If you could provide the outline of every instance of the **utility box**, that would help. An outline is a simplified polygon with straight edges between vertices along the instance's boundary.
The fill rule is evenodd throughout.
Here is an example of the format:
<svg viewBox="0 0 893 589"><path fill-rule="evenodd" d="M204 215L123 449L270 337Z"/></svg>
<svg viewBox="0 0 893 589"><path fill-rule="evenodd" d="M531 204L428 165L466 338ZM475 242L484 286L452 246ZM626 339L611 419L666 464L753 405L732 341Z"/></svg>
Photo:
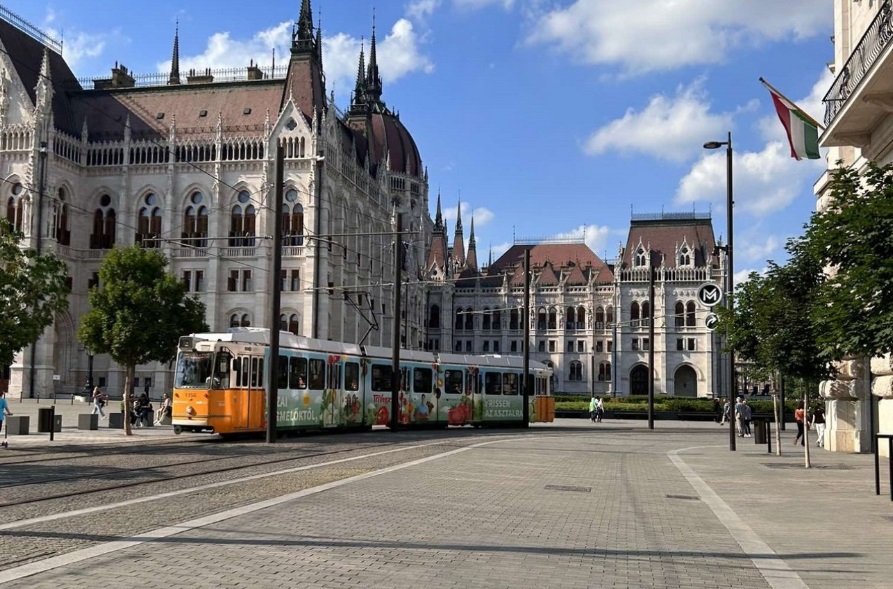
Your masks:
<svg viewBox="0 0 893 589"><path fill-rule="evenodd" d="M8 435L25 435L29 434L30 422L30 416L22 415L14 415L12 416L7 416L5 420Z"/></svg>
<svg viewBox="0 0 893 589"><path fill-rule="evenodd" d="M124 413L108 413L108 427L111 429L123 429L124 425Z"/></svg>
<svg viewBox="0 0 893 589"><path fill-rule="evenodd" d="M78 419L78 430L98 430L99 414L79 414Z"/></svg>
<svg viewBox="0 0 893 589"><path fill-rule="evenodd" d="M38 408L37 425L37 433L49 433L53 428L54 407L48 407L44 408Z"/></svg>

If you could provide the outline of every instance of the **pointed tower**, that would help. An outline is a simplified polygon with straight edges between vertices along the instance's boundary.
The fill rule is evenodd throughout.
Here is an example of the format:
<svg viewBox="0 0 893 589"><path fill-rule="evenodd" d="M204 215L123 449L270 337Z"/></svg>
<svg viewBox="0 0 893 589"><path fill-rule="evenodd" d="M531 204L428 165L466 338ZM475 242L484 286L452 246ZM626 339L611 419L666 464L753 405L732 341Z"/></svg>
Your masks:
<svg viewBox="0 0 893 589"><path fill-rule="evenodd" d="M434 229L437 230L445 231L443 223L443 218L441 208L441 201L440 192L438 192L436 210L435 222Z"/></svg>
<svg viewBox="0 0 893 589"><path fill-rule="evenodd" d="M52 103L54 95L51 73L49 49L44 48L39 77L35 89L35 109L38 114L48 116L52 114Z"/></svg>
<svg viewBox="0 0 893 589"><path fill-rule="evenodd" d="M280 109L291 97L304 114L308 116L315 112L321 117L327 106L324 76L322 71L321 52L316 44L321 44L321 33L314 34L310 0L302 0L301 10L296 26L293 30L289 64Z"/></svg>
<svg viewBox="0 0 893 589"><path fill-rule="evenodd" d="M383 89L377 61L376 36L376 28L374 12L373 13L373 23L369 63L366 78L366 86L370 104L384 106L384 104L381 99Z"/></svg>
<svg viewBox="0 0 893 589"><path fill-rule="evenodd" d="M173 44L172 54L171 69L168 81L168 85L177 85L181 84L179 66L179 40L178 19L175 30L175 36Z"/></svg>
<svg viewBox="0 0 893 589"><path fill-rule="evenodd" d="M466 263L461 214L461 202L457 204L457 218L453 246L453 259L458 268L464 268Z"/></svg>
<svg viewBox="0 0 893 589"><path fill-rule="evenodd" d="M357 75L351 107L351 112L361 113L365 111L366 103L366 91L365 64L364 43L361 39L361 50L359 58Z"/></svg>
<svg viewBox="0 0 893 589"><path fill-rule="evenodd" d="M431 236L431 244L428 253L428 257L426 265L426 270L429 276L434 277L444 277L447 267L448 250L447 245L446 232L441 211L440 194L438 193L437 205L435 223Z"/></svg>
<svg viewBox="0 0 893 589"><path fill-rule="evenodd" d="M472 216L471 222L469 242L468 246L468 250L466 258L466 268L475 272L478 272L478 266L476 254L476 242L474 230L474 220Z"/></svg>

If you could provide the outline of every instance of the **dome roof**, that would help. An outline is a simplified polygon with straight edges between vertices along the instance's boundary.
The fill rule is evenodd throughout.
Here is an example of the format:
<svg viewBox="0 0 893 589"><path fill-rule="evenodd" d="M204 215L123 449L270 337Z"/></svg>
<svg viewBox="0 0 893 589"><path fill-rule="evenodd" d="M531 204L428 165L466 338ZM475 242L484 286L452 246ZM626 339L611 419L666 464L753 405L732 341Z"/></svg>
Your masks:
<svg viewBox="0 0 893 589"><path fill-rule="evenodd" d="M389 156L389 171L398 174L405 174L417 177L421 176L423 171L421 159L416 143L409 132L396 115L385 109L372 113L371 118L372 126L371 146L374 156L374 161L383 162L385 157Z"/></svg>

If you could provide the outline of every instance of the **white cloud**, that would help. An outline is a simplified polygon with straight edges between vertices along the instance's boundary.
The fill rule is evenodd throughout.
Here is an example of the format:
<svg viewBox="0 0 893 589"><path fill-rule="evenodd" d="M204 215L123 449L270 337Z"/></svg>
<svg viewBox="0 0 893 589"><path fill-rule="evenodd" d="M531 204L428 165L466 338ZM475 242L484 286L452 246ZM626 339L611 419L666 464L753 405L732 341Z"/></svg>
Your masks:
<svg viewBox="0 0 893 589"><path fill-rule="evenodd" d="M743 213L761 217L786 208L794 199L803 194L804 188L821 173L825 165L823 160L797 161L789 157L788 144L774 141L769 143L759 152L734 152L733 163L733 193L736 214ZM724 209L727 198L727 184L726 153L722 151L705 156L696 163L688 174L681 180L675 199L677 206L700 202L718 203Z"/></svg>
<svg viewBox="0 0 893 589"><path fill-rule="evenodd" d="M768 268L764 267L761 271L753 268L749 268L740 270L734 273L733 278L734 283L736 287L741 285L748 281L748 279L751 273L755 272L761 276L765 276Z"/></svg>
<svg viewBox="0 0 893 589"><path fill-rule="evenodd" d="M586 154L594 155L616 150L625 152L634 151L647 153L659 158L675 161L684 161L701 150L704 137L710 137L731 126L732 118L729 114L710 114L710 104L699 80L687 88L679 86L673 99L663 95L654 95L642 111L628 110L622 118L616 119L593 133L585 144Z"/></svg>
<svg viewBox="0 0 893 589"><path fill-rule="evenodd" d="M463 8L475 9L493 5L501 5L503 8L508 9L512 8L515 3L515 0L454 0L454 2L458 7Z"/></svg>
<svg viewBox="0 0 893 589"><path fill-rule="evenodd" d="M459 206L461 210L463 230L470 233L471 222L473 218L476 231L490 223L495 217L494 213L490 210L484 207L472 208L469 202L460 202ZM452 207L442 208L442 215L445 220L455 222L456 218L456 208Z"/></svg>
<svg viewBox="0 0 893 589"><path fill-rule="evenodd" d="M514 244L507 242L503 243L489 246L487 252L488 250L488 256L492 254L492 257L494 261L503 255Z"/></svg>
<svg viewBox="0 0 893 589"><path fill-rule="evenodd" d="M51 38L63 41L63 56L70 69L76 71L77 67L85 60L95 58L101 55L110 39L114 36L114 32L107 34L93 34L75 30L73 33L70 29L67 36L61 31L54 27L53 23L58 20L59 14L52 8L48 8L41 28Z"/></svg>
<svg viewBox="0 0 893 589"><path fill-rule="evenodd" d="M582 237L588 247L600 257L604 255L605 250L608 237L613 234L618 232L606 226L588 225L581 225L573 229L552 235L549 239L562 240L580 239Z"/></svg>
<svg viewBox="0 0 893 589"><path fill-rule="evenodd" d="M784 39L801 39L832 31L832 0L750 0L746 2L718 2L714 0L639 0L632 11L627 4L610 0L576 0L573 4L541 13L533 24L527 42L548 44L584 63L619 65L625 73L638 74L650 71L671 70L686 66L722 62L731 50L737 47Z"/></svg>
<svg viewBox="0 0 893 589"><path fill-rule="evenodd" d="M244 68L252 61L261 65L270 64L274 47L279 65L287 63L291 38L292 22L287 21L258 32L247 38L235 38L228 32L217 32L209 38L205 49L201 54L192 56L180 56L181 75L190 69ZM409 20L402 18L395 22L389 33L377 43L378 61L385 88L390 83L418 70L430 74L435 66L421 50L423 40L417 33ZM354 87L361 44L361 39L344 33L327 34L323 33L323 61L328 90L334 89L341 100L346 98ZM167 60L157 65L158 72L169 73L171 61ZM369 46L366 40L366 55L368 63Z"/></svg>
<svg viewBox="0 0 893 589"><path fill-rule="evenodd" d="M414 0L407 5L406 12L407 16L418 21L424 21L436 11L440 6L442 0Z"/></svg>
<svg viewBox="0 0 893 589"><path fill-rule="evenodd" d="M782 244L781 240L777 237L773 235L761 235L757 232L751 231L748 235L736 237L734 247L734 256L737 260L741 260L746 262L757 261L765 261L770 255L778 250Z"/></svg>

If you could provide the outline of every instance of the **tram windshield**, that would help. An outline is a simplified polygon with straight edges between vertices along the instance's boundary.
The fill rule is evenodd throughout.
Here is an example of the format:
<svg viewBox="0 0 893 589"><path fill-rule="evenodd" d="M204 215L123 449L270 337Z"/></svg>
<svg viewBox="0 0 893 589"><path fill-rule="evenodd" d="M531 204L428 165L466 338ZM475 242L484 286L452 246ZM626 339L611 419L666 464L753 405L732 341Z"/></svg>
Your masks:
<svg viewBox="0 0 893 589"><path fill-rule="evenodd" d="M206 389L210 388L213 363L213 352L184 352L178 354L175 378L175 386L179 388L199 388Z"/></svg>

